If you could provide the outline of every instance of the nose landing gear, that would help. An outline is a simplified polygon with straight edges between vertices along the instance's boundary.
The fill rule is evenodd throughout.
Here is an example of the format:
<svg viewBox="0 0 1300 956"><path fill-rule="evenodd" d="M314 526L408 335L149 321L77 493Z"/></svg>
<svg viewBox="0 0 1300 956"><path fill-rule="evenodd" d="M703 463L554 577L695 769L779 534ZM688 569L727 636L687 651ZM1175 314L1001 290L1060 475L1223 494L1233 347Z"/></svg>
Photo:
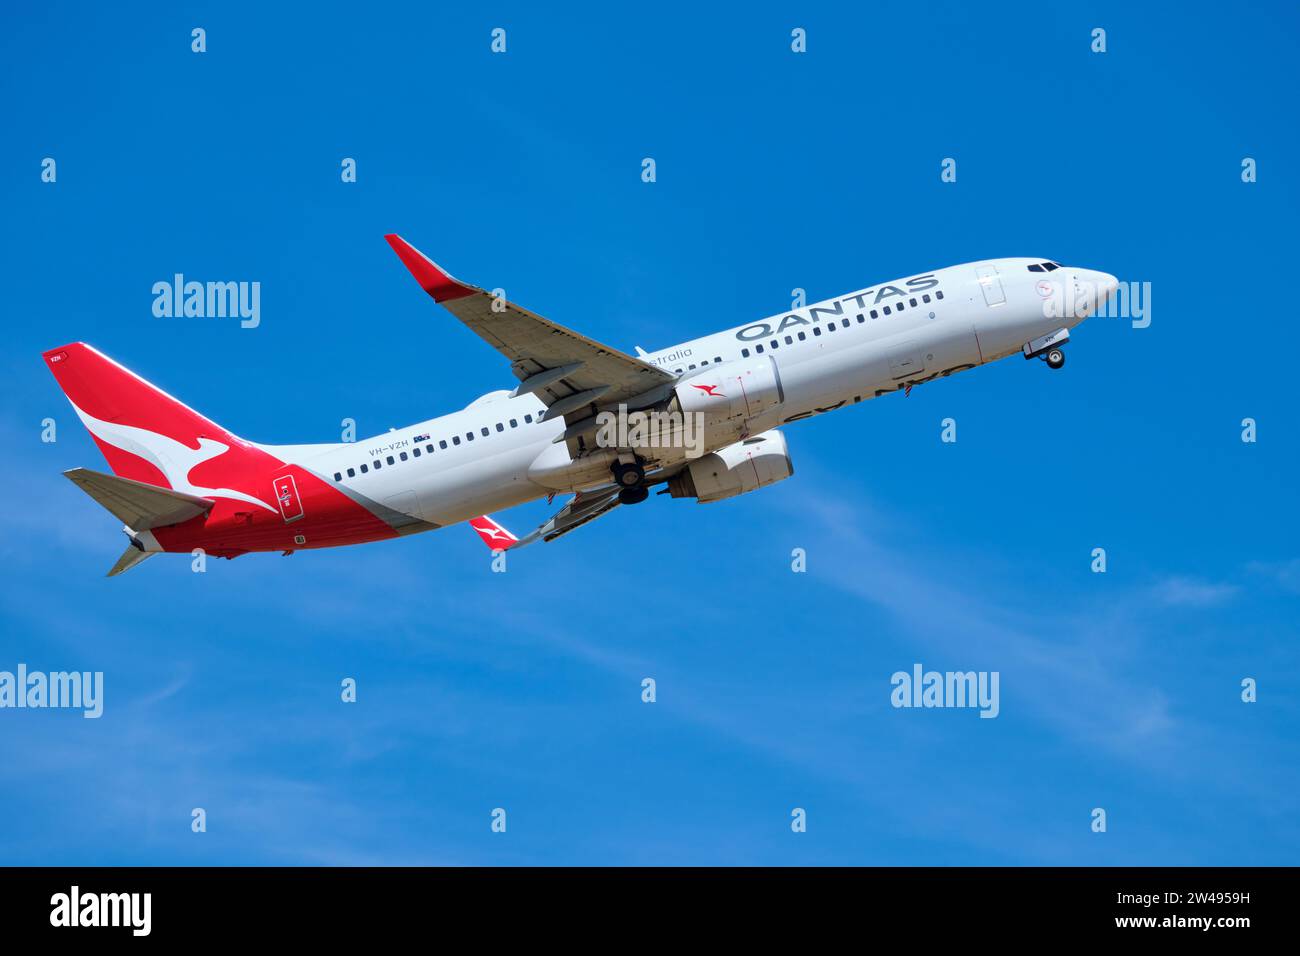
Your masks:
<svg viewBox="0 0 1300 956"><path fill-rule="evenodd" d="M1059 369L1064 365L1065 357L1061 347L1069 341L1069 329L1062 328L1028 342L1022 347L1022 353L1026 359L1037 357L1042 358L1051 369Z"/></svg>

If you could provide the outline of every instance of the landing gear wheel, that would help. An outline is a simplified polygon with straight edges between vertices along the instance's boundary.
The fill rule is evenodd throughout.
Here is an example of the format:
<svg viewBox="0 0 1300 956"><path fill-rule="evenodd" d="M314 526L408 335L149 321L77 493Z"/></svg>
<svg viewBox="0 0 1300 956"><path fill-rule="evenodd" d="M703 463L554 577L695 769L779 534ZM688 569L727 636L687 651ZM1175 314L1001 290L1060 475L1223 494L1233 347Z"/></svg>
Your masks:
<svg viewBox="0 0 1300 956"><path fill-rule="evenodd" d="M615 483L624 489L634 489L644 481L645 475L644 469L639 462L627 463L628 464L616 462L611 468Z"/></svg>
<svg viewBox="0 0 1300 956"><path fill-rule="evenodd" d="M1045 360L1048 366L1053 369L1059 369L1065 364L1065 357L1063 351L1058 348L1052 348L1045 354Z"/></svg>
<svg viewBox="0 0 1300 956"><path fill-rule="evenodd" d="M619 491L619 499L621 504L630 505L642 502L646 500L649 494L648 489L639 487L625 487Z"/></svg>

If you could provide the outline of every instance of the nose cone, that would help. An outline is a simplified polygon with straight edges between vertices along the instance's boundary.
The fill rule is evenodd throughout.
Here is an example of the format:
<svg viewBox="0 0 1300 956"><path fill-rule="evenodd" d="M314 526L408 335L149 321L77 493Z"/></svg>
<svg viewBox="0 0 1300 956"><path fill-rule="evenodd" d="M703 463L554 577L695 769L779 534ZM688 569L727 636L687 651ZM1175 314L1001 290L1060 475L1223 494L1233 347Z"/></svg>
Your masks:
<svg viewBox="0 0 1300 956"><path fill-rule="evenodd" d="M1080 270L1079 275L1080 280L1089 285L1095 290L1097 300L1099 304L1105 303L1118 290L1119 280L1114 276L1104 272L1089 270Z"/></svg>
<svg viewBox="0 0 1300 956"><path fill-rule="evenodd" d="M1119 281L1116 276L1103 272L1099 272L1095 274L1100 287L1104 292L1106 299L1109 299L1118 290Z"/></svg>
<svg viewBox="0 0 1300 956"><path fill-rule="evenodd" d="M1115 295L1120 281L1113 275L1100 271L1085 269L1074 269L1075 298L1074 307L1070 311L1079 319L1099 314L1105 309L1107 302Z"/></svg>

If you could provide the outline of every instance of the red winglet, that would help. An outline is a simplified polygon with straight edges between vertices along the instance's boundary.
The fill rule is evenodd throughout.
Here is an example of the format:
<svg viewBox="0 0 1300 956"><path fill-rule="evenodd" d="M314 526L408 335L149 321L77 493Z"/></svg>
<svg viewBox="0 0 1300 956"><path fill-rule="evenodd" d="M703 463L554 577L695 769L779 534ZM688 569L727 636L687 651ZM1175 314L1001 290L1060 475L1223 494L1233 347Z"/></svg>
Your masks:
<svg viewBox="0 0 1300 956"><path fill-rule="evenodd" d="M413 247L398 235L389 233L385 238L401 260L427 293L439 303L467 296L473 294L474 290L454 279L426 256Z"/></svg>
<svg viewBox="0 0 1300 956"><path fill-rule="evenodd" d="M508 549L518 542L518 538L507 529L489 516L484 515L471 519L468 523L479 535L487 546L494 551L502 551Z"/></svg>

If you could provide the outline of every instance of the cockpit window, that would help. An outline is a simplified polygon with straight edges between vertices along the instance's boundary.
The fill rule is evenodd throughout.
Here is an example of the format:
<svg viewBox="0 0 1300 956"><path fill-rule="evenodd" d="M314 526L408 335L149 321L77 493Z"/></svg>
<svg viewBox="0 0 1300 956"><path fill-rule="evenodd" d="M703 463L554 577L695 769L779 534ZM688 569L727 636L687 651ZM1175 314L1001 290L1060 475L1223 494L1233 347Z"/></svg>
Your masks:
<svg viewBox="0 0 1300 956"><path fill-rule="evenodd" d="M1059 264L1051 261L1044 261L1044 262L1032 264L1027 266L1028 271L1035 272L1050 272L1062 267Z"/></svg>
<svg viewBox="0 0 1300 956"><path fill-rule="evenodd" d="M1045 271L1045 270L1042 264L1036 264L1028 265L1028 271L1041 273Z"/></svg>

